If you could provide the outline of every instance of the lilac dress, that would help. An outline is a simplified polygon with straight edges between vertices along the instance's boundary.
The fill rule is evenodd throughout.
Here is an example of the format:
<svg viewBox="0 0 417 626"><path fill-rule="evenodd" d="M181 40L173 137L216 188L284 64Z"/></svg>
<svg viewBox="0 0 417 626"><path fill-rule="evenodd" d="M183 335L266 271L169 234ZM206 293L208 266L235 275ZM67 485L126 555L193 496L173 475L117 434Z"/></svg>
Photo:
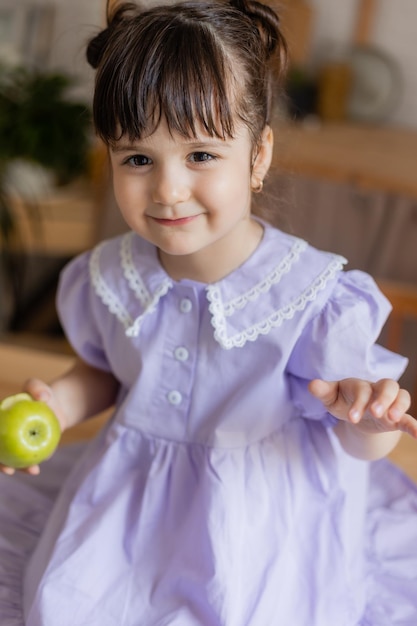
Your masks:
<svg viewBox="0 0 417 626"><path fill-rule="evenodd" d="M390 308L370 277L359 271L343 272L344 258L316 250L300 240L265 225L263 240L254 254L237 270L213 285L186 280L173 282L160 266L155 248L132 233L108 241L71 262L62 275L58 299L63 325L77 352L91 365L114 372L121 386L114 418L87 449L61 449L38 477L0 478L0 626L380 626L415 626L417 622L417 488L387 461L369 463L353 459L342 451L333 433L334 420L307 391L307 382L317 376L333 380L352 375L369 379L400 376L407 362L374 344Z"/></svg>

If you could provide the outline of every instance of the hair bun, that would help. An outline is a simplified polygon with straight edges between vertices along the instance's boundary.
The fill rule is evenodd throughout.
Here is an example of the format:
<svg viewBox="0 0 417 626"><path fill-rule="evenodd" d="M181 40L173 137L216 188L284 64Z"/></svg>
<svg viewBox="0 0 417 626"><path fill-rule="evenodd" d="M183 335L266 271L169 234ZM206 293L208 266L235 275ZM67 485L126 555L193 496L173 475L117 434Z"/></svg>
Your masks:
<svg viewBox="0 0 417 626"><path fill-rule="evenodd" d="M112 34L117 25L125 19L127 14L138 10L138 6L132 3L128 3L116 4L114 8L110 11L110 2L107 2L107 22L108 26L89 41L86 51L87 62L95 69L99 66L105 50Z"/></svg>
<svg viewBox="0 0 417 626"><path fill-rule="evenodd" d="M97 69L99 65L108 42L110 35L109 28L102 31L92 39L90 41L88 45L86 50L86 54L87 60L89 64L93 69Z"/></svg>
<svg viewBox="0 0 417 626"><path fill-rule="evenodd" d="M265 47L266 56L267 60L276 50L279 45L284 52L286 49L286 44L280 28L280 19L276 12L270 7L255 0L230 0L229 5L239 10L255 22Z"/></svg>

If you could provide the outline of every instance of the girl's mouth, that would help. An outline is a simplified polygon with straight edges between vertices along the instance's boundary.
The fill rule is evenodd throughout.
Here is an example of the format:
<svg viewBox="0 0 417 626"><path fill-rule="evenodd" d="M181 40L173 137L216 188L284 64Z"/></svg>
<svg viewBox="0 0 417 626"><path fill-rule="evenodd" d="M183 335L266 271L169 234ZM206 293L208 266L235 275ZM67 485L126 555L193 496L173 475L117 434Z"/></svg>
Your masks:
<svg viewBox="0 0 417 626"><path fill-rule="evenodd" d="M150 218L153 220L157 223L166 226L180 226L188 223L192 221L198 217L197 215L194 215L190 216L181 218L171 219L152 217Z"/></svg>

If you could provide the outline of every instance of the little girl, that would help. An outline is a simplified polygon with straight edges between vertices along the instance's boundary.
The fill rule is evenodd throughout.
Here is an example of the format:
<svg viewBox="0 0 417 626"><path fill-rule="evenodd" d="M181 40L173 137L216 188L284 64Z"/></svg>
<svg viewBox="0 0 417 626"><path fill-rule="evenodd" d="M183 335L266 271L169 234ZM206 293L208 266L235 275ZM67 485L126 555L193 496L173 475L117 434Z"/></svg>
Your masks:
<svg viewBox="0 0 417 626"><path fill-rule="evenodd" d="M203 1L142 10L131 4L118 6L105 29L88 44L88 60L97 70L94 110L97 133L108 145L116 200L130 232L104 242L71 262L61 277L57 301L62 323L79 357L73 369L49 385L33 378L25 389L53 407L64 429L115 403L114 417L77 460L72 449L61 448L39 477L1 477L0 536L0 623L5 626L409 626L417 624L417 489L387 461L367 462L388 454L403 430L417 437L417 423L407 412L410 397L395 381L405 369L405 360L374 344L390 308L370 277L359 271L343 272L344 258L314 249L305 242L276 229L251 214L251 192L260 192L271 161L273 137L270 125L272 96L284 74L286 49L275 12L253 0Z"/></svg>

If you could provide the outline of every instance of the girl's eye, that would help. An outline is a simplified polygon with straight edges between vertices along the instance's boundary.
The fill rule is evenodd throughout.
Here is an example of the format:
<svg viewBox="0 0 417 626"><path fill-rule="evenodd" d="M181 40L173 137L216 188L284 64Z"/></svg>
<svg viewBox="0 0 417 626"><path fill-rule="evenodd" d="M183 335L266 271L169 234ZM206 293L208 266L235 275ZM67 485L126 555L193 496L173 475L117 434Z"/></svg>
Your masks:
<svg viewBox="0 0 417 626"><path fill-rule="evenodd" d="M191 162L198 163L214 160L217 158L215 156L206 152L195 152L190 155L189 159Z"/></svg>
<svg viewBox="0 0 417 626"><path fill-rule="evenodd" d="M125 162L129 165L133 167L141 167L146 166L152 163L151 159L147 157L144 155L139 155L139 154L128 158Z"/></svg>

